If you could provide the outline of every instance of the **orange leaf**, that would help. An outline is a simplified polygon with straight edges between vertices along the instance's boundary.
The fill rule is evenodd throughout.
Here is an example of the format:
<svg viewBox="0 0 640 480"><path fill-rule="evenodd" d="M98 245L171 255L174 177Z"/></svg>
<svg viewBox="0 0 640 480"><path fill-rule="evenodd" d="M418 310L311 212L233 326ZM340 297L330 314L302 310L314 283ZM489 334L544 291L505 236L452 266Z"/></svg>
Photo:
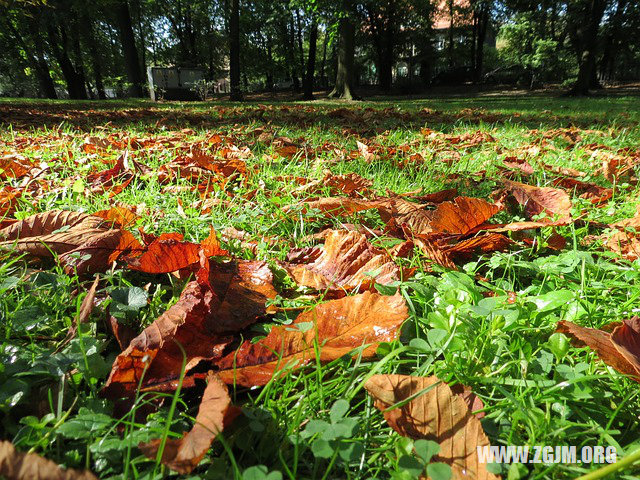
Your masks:
<svg viewBox="0 0 640 480"><path fill-rule="evenodd" d="M64 470L52 461L33 453L25 453L17 451L11 442L5 441L0 441L0 477L13 480L98 480L91 472L68 469Z"/></svg>
<svg viewBox="0 0 640 480"><path fill-rule="evenodd" d="M7 186L0 191L0 219L10 216L14 214L18 203L18 199L21 195L20 191Z"/></svg>
<svg viewBox="0 0 640 480"><path fill-rule="evenodd" d="M194 281L187 284L178 301L131 342L125 351L116 358L104 391L109 398L133 397L144 369L148 365L144 380L144 387L179 378L183 355L175 342L179 342L187 352L187 372L203 360L210 360L221 357L223 349L233 340L227 335L245 328L266 313L265 302L270 298L275 298L276 292L272 284L273 276L266 263L255 261L240 261L222 264L211 262L208 286Z"/></svg>
<svg viewBox="0 0 640 480"><path fill-rule="evenodd" d="M528 218L538 215L544 212L553 215L555 214L564 219L570 218L571 212L571 201L567 193L561 190L550 187L539 187L508 180L504 180L506 188L523 207Z"/></svg>
<svg viewBox="0 0 640 480"><path fill-rule="evenodd" d="M226 386L215 373L209 372L207 379L208 384L204 392L196 418L195 423L191 430L180 439L166 439L162 456L162 463L171 469L182 474L189 474L203 458L218 434L222 431L227 422L224 417L229 411L231 400ZM139 448L148 458L155 459L161 444L161 439L155 439L147 443L140 443Z"/></svg>
<svg viewBox="0 0 640 480"><path fill-rule="evenodd" d="M124 228L126 228L136 223L140 219L137 215L127 207L114 207L109 209L96 212L93 215L108 221L112 222L118 226Z"/></svg>
<svg viewBox="0 0 640 480"><path fill-rule="evenodd" d="M0 157L0 179L5 180L12 178L19 178L27 175L33 166L29 161L20 155L11 154L13 155L7 155Z"/></svg>
<svg viewBox="0 0 640 480"><path fill-rule="evenodd" d="M217 362L222 380L227 383L234 383L246 386L259 386L267 384L275 373L289 367L299 367L315 359L314 345L317 344L320 350L320 361L327 362L348 354L358 347L366 345L362 353L363 358L372 358L379 343L391 341L395 339L402 324L408 317L408 310L401 295L387 296L367 292L319 304L313 310L301 313L291 326L275 326L267 337L255 343L247 340L236 350Z"/></svg>
<svg viewBox="0 0 640 480"><path fill-rule="evenodd" d="M206 257L215 256L223 256L229 253L221 249L214 230L211 230L210 235L200 244L181 241L182 236L177 237L173 234L162 234L147 246L146 251L137 257L129 259L129 268L147 273L169 273L183 269L199 262L201 250Z"/></svg>
<svg viewBox="0 0 640 480"><path fill-rule="evenodd" d="M467 478L477 480L484 480L500 478L486 470L486 465L478 461L477 447L488 446L489 441L478 418L472 414L464 398L454 394L449 386L434 376L422 377L399 375L375 375L366 382L365 387L369 393L375 400L375 406L382 411L386 420L393 429L401 435L416 439L431 439L440 444L440 451L432 460L450 464L454 478ZM408 399L414 395L418 396L402 406L389 410L394 405Z"/></svg>
<svg viewBox="0 0 640 480"><path fill-rule="evenodd" d="M596 351L601 360L623 374L628 375L636 382L640 382L640 317L635 317L609 326L614 328L611 333L601 330L583 327L568 321L562 321L558 323L557 331L566 335L573 339L574 343L581 346L585 345Z"/></svg>
<svg viewBox="0 0 640 480"><path fill-rule="evenodd" d="M388 284L401 279L400 270L389 255L383 250L373 247L367 240L365 236L355 231L337 230L330 230L325 232L325 243L323 248L306 249L290 252L290 258L302 253L292 263L284 266L288 272L299 285L320 290L330 289L335 290L350 290L359 288L361 284L365 288L372 285L374 281L380 284ZM375 277L368 275L373 273Z"/></svg>

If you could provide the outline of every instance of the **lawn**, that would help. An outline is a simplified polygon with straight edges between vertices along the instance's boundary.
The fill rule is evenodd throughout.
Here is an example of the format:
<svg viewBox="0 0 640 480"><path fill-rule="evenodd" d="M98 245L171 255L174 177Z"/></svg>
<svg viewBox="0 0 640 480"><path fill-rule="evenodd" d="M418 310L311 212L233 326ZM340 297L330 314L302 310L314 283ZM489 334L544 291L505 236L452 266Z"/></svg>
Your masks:
<svg viewBox="0 0 640 480"><path fill-rule="evenodd" d="M392 430L365 386L373 375L398 374L437 378L450 386L468 386L477 398L473 409L492 445L615 446L620 458L640 448L638 344L627 369L572 338L570 324L594 329L632 318L640 309L640 257L637 172L640 167L640 97L563 98L540 95L480 96L362 102L194 103L0 101L0 237L31 215L60 210L102 215L119 234L124 231L146 251L140 256L109 256L98 269L90 249L65 255L51 235L80 246L102 226L76 232L67 222L29 236L22 232L0 243L0 316L3 333L0 379L1 436L21 451L39 454L68 468L88 469L101 478L161 478L180 475L161 462L161 455L147 455L137 445L157 439L164 451L193 426L211 369L219 372L228 387L232 405L241 408L187 478L217 479L284 478L419 478L428 465L413 440ZM382 333L373 349L362 346L364 336L352 345L323 344L321 328L331 331L333 318L318 306L360 295L378 295L381 303L400 298L407 317L397 335ZM313 339L309 355L295 367L283 361L266 380L234 376L248 350L262 344L273 329ZM489 466L505 478L574 478L603 466L594 464L534 463ZM168 340L150 353L148 336L132 350L128 343L171 308L186 316L176 344ZM202 308L215 310L233 325L209 326L184 306L205 265L216 296ZM367 253L386 260L381 268L354 273L353 263ZM122 361L147 362L150 354L155 366L127 381ZM470 228L460 231L442 226L443 207L453 210ZM482 218L471 224L469 207L455 196L481 198ZM378 316L363 311L372 332L392 319L385 309ZM191 252L193 260L174 259L164 244ZM268 279L259 288L242 276L244 269ZM631 466L610 478L637 478ZM447 470L429 469L432 478L447 478ZM349 257L350 240L363 247ZM319 355L322 348L340 350L338 355ZM154 245L161 249L154 258L145 257ZM190 263L169 269L171 261Z"/></svg>

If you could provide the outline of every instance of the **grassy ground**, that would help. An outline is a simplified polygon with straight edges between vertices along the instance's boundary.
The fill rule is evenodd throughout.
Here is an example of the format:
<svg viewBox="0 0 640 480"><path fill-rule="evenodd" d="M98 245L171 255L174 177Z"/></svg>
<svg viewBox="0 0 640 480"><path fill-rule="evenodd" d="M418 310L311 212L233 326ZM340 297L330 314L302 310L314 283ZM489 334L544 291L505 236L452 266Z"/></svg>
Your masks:
<svg viewBox="0 0 640 480"><path fill-rule="evenodd" d="M15 218L56 208L94 212L120 203L137 207L142 226L148 233L178 232L197 242L207 236L211 225L219 232L230 226L247 232L260 243L255 255L235 242L223 245L241 258L283 259L290 246L309 246L307 235L341 222L381 228L385 225L374 211L330 219L303 214L293 177L322 178L325 168L336 174L354 172L372 181L375 193L433 192L456 186L462 195L486 198L500 185L502 159L519 155L546 135L542 149L533 155L534 175L525 182L544 186L557 176L538 166L544 164L587 172L586 181L610 187L592 154L593 143L614 150L640 148L640 99L636 97L578 99L514 96L357 103L356 107L334 102L260 104L187 104L0 101L0 155L16 151L36 163L44 162L53 167L45 180L53 187L35 196L21 196ZM246 413L218 440L192 478L264 478L249 467L260 465L287 478L412 478L398 462L411 451L411 443L391 431L361 387L368 372L435 375L447 382L469 385L485 404L484 427L493 445L614 445L621 456L640 447L638 385L602 363L589 348L566 349L550 337L560 319L595 328L634 315L640 296L640 263L620 260L597 244L584 245L583 239L594 232L587 220L607 224L634 215L639 188L631 181L617 185L615 196L600 209L574 195L573 217L586 220L555 230L568 240L561 252L543 247L554 232L549 227L536 232L537 244L481 257L453 272L430 267L418 250L405 264L417 268L415 275L400 286L412 313L399 342L382 346L377 359L361 363L346 357L323 366L311 366L259 389L235 389L231 397ZM102 478L155 478L172 474L140 454L134 445L163 434L167 407L149 416L146 423L124 426L112 417L112 405L98 396L119 347L103 327L104 305L94 311L89 328L65 350L54 354L77 312L88 285L54 267L39 270L22 258L5 257L0 264L0 310L3 366L0 375L1 437L70 467L88 467ZM82 179L122 153L113 148L98 156L84 147L88 138L119 134L125 144L132 139L180 137L165 147L131 150L131 158L156 169L176 157L175 150L219 134L241 149L248 148L245 160L254 171L245 182L216 188L209 194L210 210L203 214L199 195L184 178L171 183L186 188L170 190L153 176L137 178L117 196L90 193ZM305 430L310 419L329 419L329 410L339 398L350 401L347 416L357 423L348 442L363 446L363 454L324 458L312 449L315 437ZM151 279L147 302L128 317L139 332L177 300L182 284L167 275ZM508 478L573 478L596 467L591 465L535 464L504 466L501 473ZM437 149L424 128L452 136L488 132L496 141ZM187 390L180 396L172 432L176 434L190 427L201 391ZM150 278L117 269L106 276L106 291L148 284ZM276 146L259 138L264 131L272 138L287 137L298 146L291 158L278 154ZM367 144L378 157L368 162L357 152L349 162L339 157L358 151L357 140ZM275 247L259 240L270 236L287 240ZM562 128L577 133L572 139L557 132ZM614 478L636 478L633 469ZM284 206L294 206L297 215L284 214ZM339 108L350 109L353 113L330 113ZM268 325L258 325L253 331L268 331ZM289 321L283 313L273 323ZM406 160L417 153L424 161ZM280 300L294 306L297 300Z"/></svg>

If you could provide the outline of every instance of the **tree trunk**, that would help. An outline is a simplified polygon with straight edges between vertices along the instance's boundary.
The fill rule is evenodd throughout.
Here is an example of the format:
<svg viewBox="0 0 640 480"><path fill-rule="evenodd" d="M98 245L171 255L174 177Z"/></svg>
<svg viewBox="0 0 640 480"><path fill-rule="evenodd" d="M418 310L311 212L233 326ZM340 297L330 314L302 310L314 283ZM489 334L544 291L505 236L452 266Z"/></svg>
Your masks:
<svg viewBox="0 0 640 480"><path fill-rule="evenodd" d="M229 27L229 33L230 37L229 41L230 49L230 81L231 87L230 100L235 101L243 101L243 96L240 87L241 74L240 69L240 27L239 23L240 19L239 8L239 0L231 0L231 7Z"/></svg>
<svg viewBox="0 0 640 480"><path fill-rule="evenodd" d="M571 95L577 96L588 95L592 80L592 76L596 65L596 53L598 32L600 23L603 16L606 5L606 0L591 0L589 9L588 22L580 39L581 45L581 51L578 76L576 83L570 92Z"/></svg>
<svg viewBox="0 0 640 480"><path fill-rule="evenodd" d="M266 42L268 62L267 70L266 75L266 89L270 92L274 92L273 56L272 40L269 36Z"/></svg>
<svg viewBox="0 0 640 480"><path fill-rule="evenodd" d="M611 19L610 32L607 36L605 43L603 55L599 67L602 75L608 82L613 77L613 73L617 49L620 44L618 37L624 10L628 0L618 0L615 13Z"/></svg>
<svg viewBox="0 0 640 480"><path fill-rule="evenodd" d="M473 74L474 78L474 83L479 83L482 79L484 56L484 47L489 21L489 14L488 5L484 4L478 16L478 23L476 45L475 51L474 68Z"/></svg>
<svg viewBox="0 0 640 480"><path fill-rule="evenodd" d="M338 60L335 87L328 97L352 100L356 97L353 87L354 73L355 34L355 27L352 20L346 15L339 20L339 28ZM348 12L350 10L344 9Z"/></svg>
<svg viewBox="0 0 640 480"><path fill-rule="evenodd" d="M291 76L293 84L293 88L295 92L300 92L300 85L296 63L295 40L295 28L292 15L290 18L289 25L288 36L289 42L290 62Z"/></svg>
<svg viewBox="0 0 640 480"><path fill-rule="evenodd" d="M313 95L314 81L316 57L317 41L318 27L316 19L314 15L310 29L309 44L309 49L307 62L307 66L304 89L304 100L313 100Z"/></svg>
<svg viewBox="0 0 640 480"><path fill-rule="evenodd" d="M137 20L140 39L141 45L141 67L143 72L145 72L146 66L146 52L147 50L146 45L146 41L142 21L142 17L141 0L136 0L136 6Z"/></svg>
<svg viewBox="0 0 640 480"><path fill-rule="evenodd" d="M80 12L81 24L81 33L89 54L91 62L91 67L93 71L96 89L98 97L100 100L106 99L106 95L103 82L101 60L98 51L94 33L94 29L92 21L84 12Z"/></svg>
<svg viewBox="0 0 640 480"><path fill-rule="evenodd" d="M301 21L300 15L298 9L295 9L295 14L297 29L297 34L298 52L300 64L299 65L300 76L302 77L303 83L304 88L305 64L304 59L303 36Z"/></svg>
<svg viewBox="0 0 640 480"><path fill-rule="evenodd" d="M448 32L448 44L449 68L453 68L454 64L454 9L455 11L454 4L454 0L448 0L449 13L450 17L450 24Z"/></svg>
<svg viewBox="0 0 640 480"><path fill-rule="evenodd" d="M324 32L323 47L323 52L320 71L320 76L322 87L326 89L328 82L326 76L327 49L329 37L326 26Z"/></svg>
<svg viewBox="0 0 640 480"><path fill-rule="evenodd" d="M50 75L49 66L45 60L43 43L39 35L39 29L36 25L34 16L31 16L30 27L32 28L30 33L36 50L33 53L20 33L11 22L8 18L4 18L4 22L9 31L12 33L17 43L23 50L29 63L33 68L39 83L41 96L51 99L57 99L57 95L53 81Z"/></svg>
<svg viewBox="0 0 640 480"><path fill-rule="evenodd" d="M395 42L394 37L394 14L393 3L388 13L388 17L384 31L382 58L381 57L380 86L383 91L390 91L392 87L393 77L394 51Z"/></svg>
<svg viewBox="0 0 640 480"><path fill-rule="evenodd" d="M58 37L56 29L54 25L50 23L47 28L50 46L59 65L66 83L69 96L72 99L87 99L84 83L75 69L69 57L68 45L65 28L61 25L60 28L60 37ZM55 22L54 18L51 22Z"/></svg>
<svg viewBox="0 0 640 480"><path fill-rule="evenodd" d="M143 83L139 60L138 52L136 47L135 40L129 8L127 0L119 0L115 6L117 20L120 39L124 57L127 77L130 84L129 93L132 97L143 97Z"/></svg>

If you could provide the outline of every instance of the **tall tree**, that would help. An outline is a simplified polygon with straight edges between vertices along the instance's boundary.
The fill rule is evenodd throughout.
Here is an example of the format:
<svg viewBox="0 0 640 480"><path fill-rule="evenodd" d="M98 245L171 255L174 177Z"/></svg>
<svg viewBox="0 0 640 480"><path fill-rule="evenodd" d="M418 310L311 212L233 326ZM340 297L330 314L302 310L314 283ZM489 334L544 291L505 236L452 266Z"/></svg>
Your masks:
<svg viewBox="0 0 640 480"><path fill-rule="evenodd" d="M129 90L129 94L133 97L141 97L144 95L143 86L143 79L140 66L138 53L134 35L129 7L127 0L117 0L115 6L115 12L125 64L128 81L130 85Z"/></svg>
<svg viewBox="0 0 640 480"><path fill-rule="evenodd" d="M570 92L571 95L588 95L589 91L595 71L598 40L598 33L601 21L607 5L606 0L587 0L585 11L583 27L579 29L578 39L579 43L579 68L577 80Z"/></svg>
<svg viewBox="0 0 640 480"><path fill-rule="evenodd" d="M70 39L66 27L66 22L60 20L59 16L61 12L50 9L47 20L47 31L48 41L53 54L59 65L66 83L69 96L72 99L87 99L87 93L85 85L83 69L81 65L81 59L76 57L77 63L75 66L71 59L72 48L76 48L76 54L78 49L75 45L76 39ZM72 27L70 30L75 34Z"/></svg>
<svg viewBox="0 0 640 480"><path fill-rule="evenodd" d="M338 60L335 85L329 97L351 100L357 98L353 87L354 81L355 32L355 27L353 17L353 5L351 0L343 0L340 14L338 30Z"/></svg>
<svg viewBox="0 0 640 480"><path fill-rule="evenodd" d="M318 27L316 15L313 15L309 36L309 47L306 70L304 85L304 100L312 100L313 98L314 81L317 45Z"/></svg>
<svg viewBox="0 0 640 480"><path fill-rule="evenodd" d="M384 1L374 0L366 3L365 7L367 14L368 26L371 30L373 43L376 56L376 68L378 76L378 81L380 88L384 91L388 91L392 88L393 72L393 66L395 62L395 49L398 32L400 25L397 16L397 0L386 0Z"/></svg>
<svg viewBox="0 0 640 480"><path fill-rule="evenodd" d="M231 8L229 22L229 49L230 85L231 89L230 98L233 101L241 101L243 97L240 85L241 78L240 63L240 9L239 0L231 0Z"/></svg>
<svg viewBox="0 0 640 480"><path fill-rule="evenodd" d="M46 98L56 99L57 95L53 80L50 74L50 67L45 57L43 41L40 36L40 28L33 26L37 24L33 14L28 14L22 9L18 12L13 12L8 9L0 7L0 24L5 35L9 35L11 43L18 46L26 57L28 64L34 71L39 85L41 95ZM20 20L28 19L29 23L28 27L23 29ZM28 32L28 35L22 35L22 31ZM15 20L18 24L13 24ZM18 65L20 60L18 55Z"/></svg>
<svg viewBox="0 0 640 480"><path fill-rule="evenodd" d="M491 7L490 0L476 0L471 3L473 19L472 59L473 80L476 84L481 80L483 71L484 57L484 48L490 17L490 11Z"/></svg>

